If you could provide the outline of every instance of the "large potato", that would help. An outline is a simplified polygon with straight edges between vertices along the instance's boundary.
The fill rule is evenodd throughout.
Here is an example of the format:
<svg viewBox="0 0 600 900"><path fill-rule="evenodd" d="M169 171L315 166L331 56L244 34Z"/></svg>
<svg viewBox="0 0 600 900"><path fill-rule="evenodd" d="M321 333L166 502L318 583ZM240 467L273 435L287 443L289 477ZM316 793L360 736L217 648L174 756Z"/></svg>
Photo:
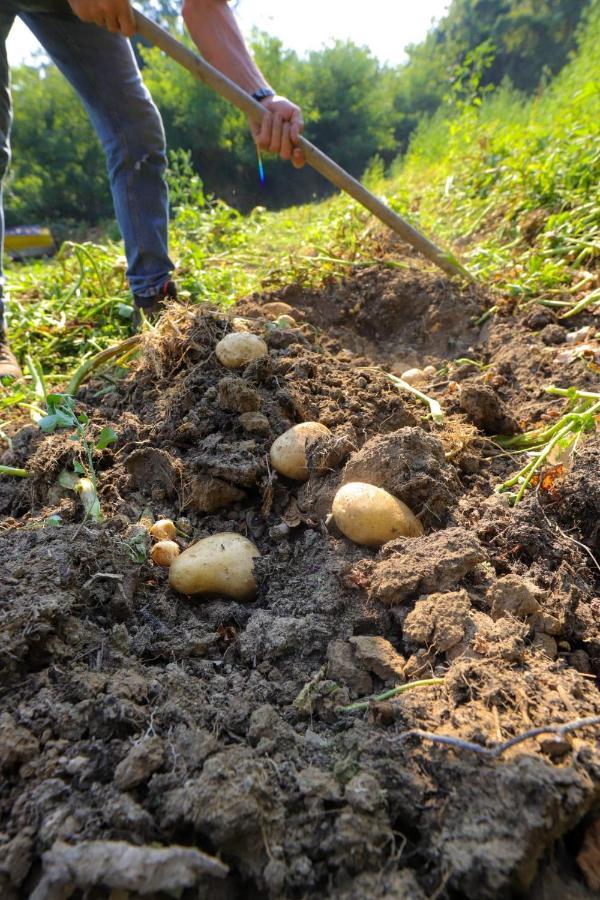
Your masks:
<svg viewBox="0 0 600 900"><path fill-rule="evenodd" d="M246 366L255 359L268 355L268 348L266 342L256 335L244 332L236 332L228 334L219 341L214 350L220 363L228 369L233 369Z"/></svg>
<svg viewBox="0 0 600 900"><path fill-rule="evenodd" d="M209 595L214 594L224 595L240 601L251 600L255 597L257 588L256 582L253 572L253 560L261 555L253 543L241 535L233 533L219 533L212 536L202 539L185 550L172 564L169 571L169 581L172 588L181 593L190 595L199 594Z"/></svg>
<svg viewBox="0 0 600 900"><path fill-rule="evenodd" d="M338 491L333 501L332 512L336 525L344 535L357 544L372 547L378 547L399 536L414 537L423 534L423 526L409 508L401 501L382 489L369 484L358 482L351 482L342 486Z"/></svg>
<svg viewBox="0 0 600 900"><path fill-rule="evenodd" d="M271 446L270 457L272 465L280 474L298 481L304 481L308 479L309 474L307 466L306 445L315 438L331 434L330 430L319 422L305 422L294 426L278 437Z"/></svg>

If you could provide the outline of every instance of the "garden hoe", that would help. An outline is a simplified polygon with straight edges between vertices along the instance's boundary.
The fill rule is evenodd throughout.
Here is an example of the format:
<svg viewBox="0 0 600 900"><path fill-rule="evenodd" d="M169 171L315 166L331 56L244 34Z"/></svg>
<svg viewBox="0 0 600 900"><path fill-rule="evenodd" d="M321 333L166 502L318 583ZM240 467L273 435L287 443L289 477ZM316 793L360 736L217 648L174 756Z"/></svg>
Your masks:
<svg viewBox="0 0 600 900"><path fill-rule="evenodd" d="M462 277L472 281L473 277L452 254L442 250L404 220L353 177L303 136L298 142L304 153L307 163L336 186L350 195L395 232L405 241L449 275ZM157 47L228 101L245 113L254 122L259 124L266 112L259 102L254 99L200 56L189 49L162 28L135 9L137 33L151 44Z"/></svg>

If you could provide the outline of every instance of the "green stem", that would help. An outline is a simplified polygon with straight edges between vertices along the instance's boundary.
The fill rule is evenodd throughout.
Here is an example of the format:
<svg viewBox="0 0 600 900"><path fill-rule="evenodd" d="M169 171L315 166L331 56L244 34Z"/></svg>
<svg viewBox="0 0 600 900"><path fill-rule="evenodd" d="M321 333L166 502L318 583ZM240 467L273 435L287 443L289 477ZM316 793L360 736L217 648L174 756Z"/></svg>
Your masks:
<svg viewBox="0 0 600 900"><path fill-rule="evenodd" d="M79 274L77 280L62 300L56 305L56 312L61 312L65 307L81 286L85 276L85 268L79 254L75 253L74 255L77 261L79 268ZM63 269L64 277L68 275L63 253L61 250L60 261ZM66 242L63 248L69 246L69 242Z"/></svg>
<svg viewBox="0 0 600 900"><path fill-rule="evenodd" d="M570 433L573 429L573 423L570 422L562 431L557 433L552 440L548 443L544 449L539 452L535 461L535 466L531 468L524 480L515 498L515 503L518 503L522 498L535 472L543 463L547 458L556 444Z"/></svg>
<svg viewBox="0 0 600 900"><path fill-rule="evenodd" d="M483 325L487 320L497 313L499 308L496 304L486 311L478 318L476 319L474 324L477 326Z"/></svg>
<svg viewBox="0 0 600 900"><path fill-rule="evenodd" d="M394 383L398 387L410 393L427 405L429 406L430 411L433 421L439 424L444 421L445 415L439 402L420 391L402 379L388 373L384 373L388 379Z"/></svg>
<svg viewBox="0 0 600 900"><path fill-rule="evenodd" d="M572 308L559 317L565 319L569 318L579 313L586 308L594 303L600 303L600 289L596 289L576 303Z"/></svg>
<svg viewBox="0 0 600 900"><path fill-rule="evenodd" d="M64 470L60 473L58 482L64 489L73 491L80 496L84 509L84 520L90 519L95 522L99 522L103 521L103 517L95 485L91 479L86 477L79 477L75 473Z"/></svg>
<svg viewBox="0 0 600 900"><path fill-rule="evenodd" d="M85 513L85 518L88 518L97 523L103 521L103 517L94 482L89 478L81 477L78 482L74 490L81 498Z"/></svg>
<svg viewBox="0 0 600 900"><path fill-rule="evenodd" d="M571 390L559 388L550 385L549 387L545 388L546 392L557 396L570 397L571 395ZM600 401L600 393L596 393L587 391L577 390L575 396L578 398L587 399L591 399L596 401Z"/></svg>
<svg viewBox="0 0 600 900"><path fill-rule="evenodd" d="M28 354L25 358L26 364L29 370L36 395L38 399L45 403L47 398L47 392L44 377L43 370L38 360Z"/></svg>
<svg viewBox="0 0 600 900"><path fill-rule="evenodd" d="M5 475L15 477L25 478L30 477L30 473L24 469L11 467L9 466L0 465L0 475Z"/></svg>
<svg viewBox="0 0 600 900"><path fill-rule="evenodd" d="M74 397L83 381L98 367L113 358L121 355L137 346L141 339L141 335L133 335L119 344L102 351L94 356L90 357L81 364L71 378L65 392L69 396Z"/></svg>
<svg viewBox="0 0 600 900"><path fill-rule="evenodd" d="M414 688L442 685L444 682L444 678L431 678L407 683L373 696L364 701L361 701L344 707L340 707L341 711L347 712L356 710L367 709L372 702L378 702L387 700L400 695L405 692Z"/></svg>
<svg viewBox="0 0 600 900"><path fill-rule="evenodd" d="M105 283L96 263L96 261L88 249L83 244L72 244L73 247L76 253L83 253L89 261L95 273L100 289L101 295L106 298L107 295L107 291Z"/></svg>

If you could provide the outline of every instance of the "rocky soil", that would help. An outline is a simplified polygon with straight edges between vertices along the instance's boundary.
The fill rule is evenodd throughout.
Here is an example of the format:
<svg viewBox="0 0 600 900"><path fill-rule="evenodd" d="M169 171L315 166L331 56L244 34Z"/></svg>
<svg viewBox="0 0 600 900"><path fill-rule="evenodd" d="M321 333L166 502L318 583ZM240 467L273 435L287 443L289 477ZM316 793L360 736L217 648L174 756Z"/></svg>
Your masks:
<svg viewBox="0 0 600 900"><path fill-rule="evenodd" d="M600 440L592 433L559 477L539 484L514 509L493 488L517 468L520 459L498 452L492 435L551 422L565 402L544 392L544 385L592 387L598 378L592 362L565 355L568 330L541 306L518 314L506 303L495 317L477 323L491 302L477 288L461 289L418 269L373 268L314 293L298 288L245 299L231 314L202 307L177 307L166 315L125 378L112 389L100 378L80 390L78 410L90 416L92 436L110 424L119 440L94 456L104 523L85 521L79 499L58 485L58 475L81 451L63 430L47 437L33 424L16 431L0 462L28 469L30 479L0 479L0 897L74 898L333 898L337 900L453 898L592 898L600 891L600 725L586 724L563 735L539 734L495 754L493 748L529 730L600 716ZM178 521L180 546L219 531L235 531L254 540L262 555L256 566L260 594L253 603L187 598L169 590L167 572L150 562L143 521L166 516ZM350 544L327 519L337 486L356 479L381 486L408 504L426 527L423 537L396 539L377 552ZM277 476L267 461L270 444L286 427L317 419L334 433L311 452L309 481L302 484ZM243 328L266 337L270 356L233 375L217 362L214 345L228 331ZM414 366L434 368L420 387L441 402L447 416L440 426L427 419L427 408L385 377ZM370 700L396 685L434 680L392 698ZM430 736L457 738L476 748L433 742ZM572 328L598 324L591 313Z"/></svg>

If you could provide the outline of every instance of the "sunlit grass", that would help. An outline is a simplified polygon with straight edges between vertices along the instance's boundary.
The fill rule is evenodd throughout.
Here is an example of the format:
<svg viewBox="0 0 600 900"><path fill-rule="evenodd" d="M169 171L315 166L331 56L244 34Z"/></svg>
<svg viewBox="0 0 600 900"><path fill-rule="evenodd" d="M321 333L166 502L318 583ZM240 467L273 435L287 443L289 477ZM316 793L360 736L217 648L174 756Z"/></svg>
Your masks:
<svg viewBox="0 0 600 900"><path fill-rule="evenodd" d="M600 250L600 63L596 48L600 43L600 10L598 6L576 57L541 95L527 100L506 86L479 101L444 109L417 130L408 153L386 178L379 163L367 175L370 187L427 234L455 251L492 293L492 307L509 297L521 303L546 303L567 315L596 301ZM177 264L177 279L183 298L225 306L254 291L296 283L313 287L375 260L378 232L367 212L344 196L275 213L257 209L245 217L221 202L207 200L183 153L175 153L172 161L171 192L173 207L172 254ZM99 244L65 244L55 260L8 265L11 340L22 361L28 354L43 370L49 392L60 389L83 360L129 336L132 311L122 245L108 239ZM34 385L28 379L24 384L0 387L0 440L16 414L27 414L36 404ZM394 265L388 253L384 264Z"/></svg>

